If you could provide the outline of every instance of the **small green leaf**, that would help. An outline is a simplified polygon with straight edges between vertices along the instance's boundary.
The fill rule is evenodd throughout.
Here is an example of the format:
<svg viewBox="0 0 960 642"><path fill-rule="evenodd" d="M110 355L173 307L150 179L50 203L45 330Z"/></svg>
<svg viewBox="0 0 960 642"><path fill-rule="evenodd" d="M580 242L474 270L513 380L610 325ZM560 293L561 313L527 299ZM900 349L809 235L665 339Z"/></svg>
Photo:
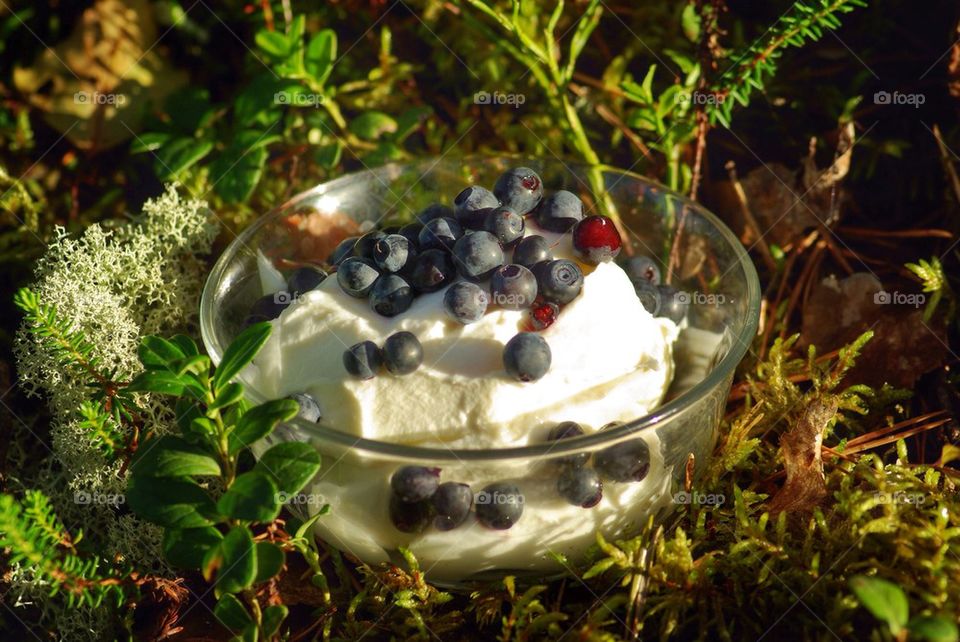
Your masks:
<svg viewBox="0 0 960 642"><path fill-rule="evenodd" d="M294 494L301 490L316 474L321 466L320 456L314 447L306 443L298 442L283 442L275 445L265 452L255 467L272 478L280 492L287 494Z"/></svg>
<svg viewBox="0 0 960 642"><path fill-rule="evenodd" d="M361 114L349 123L349 130L353 133L361 138L368 140L377 140L385 134L393 133L397 131L397 122L391 117L383 112L375 111L369 111Z"/></svg>
<svg viewBox="0 0 960 642"><path fill-rule="evenodd" d="M215 583L222 593L236 593L252 586L256 573L256 551L250 531L244 526L236 526L230 530L217 547L213 548L203 560L203 576L210 582L215 576Z"/></svg>
<svg viewBox="0 0 960 642"><path fill-rule="evenodd" d="M321 509L298 526L293 537L296 539L304 538L308 532L319 519L330 512L330 508L329 504L325 504Z"/></svg>
<svg viewBox="0 0 960 642"><path fill-rule="evenodd" d="M269 322L261 322L250 326L242 332L230 345L225 352L222 360L215 372L213 379L213 387L217 392L225 385L249 363L267 340L273 328Z"/></svg>
<svg viewBox="0 0 960 642"><path fill-rule="evenodd" d="M695 5L691 3L686 5L683 10L681 16L681 24L685 37L691 42L698 42L700 35L701 25L701 21Z"/></svg>
<svg viewBox="0 0 960 642"><path fill-rule="evenodd" d="M850 580L851 588L863 606L877 618L887 623L891 634L897 637L907 624L909 613L909 605L903 590L897 585L878 577L856 576Z"/></svg>
<svg viewBox="0 0 960 642"><path fill-rule="evenodd" d="M133 474L128 481L126 498L131 510L146 520L168 528L194 528L214 525L218 517L215 505L204 489L195 483L186 479L145 477Z"/></svg>
<svg viewBox="0 0 960 642"><path fill-rule="evenodd" d="M283 550L278 546L271 542L259 542L256 544L257 552L257 572L255 583L260 583L270 579L277 575L281 570L284 563L285 557Z"/></svg>
<svg viewBox="0 0 960 642"><path fill-rule="evenodd" d="M327 169L333 169L339 164L342 153L342 145L339 141L335 141L329 144L319 147L314 154L315 161L321 166Z"/></svg>
<svg viewBox="0 0 960 642"><path fill-rule="evenodd" d="M258 471L251 471L238 476L226 492L222 495L217 503L217 509L223 514L239 520L262 522L270 522L278 515L281 507L278 490L275 484L270 478Z"/></svg>
<svg viewBox="0 0 960 642"><path fill-rule="evenodd" d="M264 166L268 157L268 151L261 147L241 150L231 146L211 164L211 174L217 193L230 203L242 203L248 200L262 176Z"/></svg>
<svg viewBox="0 0 960 642"><path fill-rule="evenodd" d="M259 636L258 629L255 623L246 627L239 636L232 638L230 642L258 642Z"/></svg>
<svg viewBox="0 0 960 642"><path fill-rule="evenodd" d="M187 356L200 355L198 346L193 339L188 336L182 334L178 334L171 337L170 341L179 347L182 352Z"/></svg>
<svg viewBox="0 0 960 642"><path fill-rule="evenodd" d="M215 115L214 107L210 103L209 92L206 88L193 85L171 95L165 102L165 112L170 118L170 128L176 132L189 137L195 136L197 132L208 125Z"/></svg>
<svg viewBox="0 0 960 642"><path fill-rule="evenodd" d="M282 421L288 420L295 416L299 409L297 402L290 399L280 399L268 401L252 408L242 415L234 428L228 435L228 453L233 454L245 447L249 446L267 435Z"/></svg>
<svg viewBox="0 0 960 642"><path fill-rule="evenodd" d="M233 382L226 385L216 396L213 404L208 407L211 409L217 409L226 407L238 402L243 398L244 390L241 384Z"/></svg>
<svg viewBox="0 0 960 642"><path fill-rule="evenodd" d="M198 437L205 438L211 437L217 434L218 429L215 423L207 417L201 415L196 417L190 422L189 433Z"/></svg>
<svg viewBox="0 0 960 642"><path fill-rule="evenodd" d="M150 392L181 397L185 395L188 390L202 394L202 388L190 375L181 375L173 372L162 370L149 370L141 373L130 382L126 389L131 392Z"/></svg>
<svg viewBox="0 0 960 642"><path fill-rule="evenodd" d="M278 60L285 58L289 55L291 50L290 45L285 35L279 32L262 29L255 34L254 41L265 53Z"/></svg>
<svg viewBox="0 0 960 642"><path fill-rule="evenodd" d="M179 346L158 336L149 335L142 338L138 350L138 355L141 362L145 366L149 368L163 368L170 369L171 362L182 359L186 356Z"/></svg>
<svg viewBox="0 0 960 642"><path fill-rule="evenodd" d="M140 447L131 465L132 474L144 477L184 477L194 475L219 475L221 471L217 460L205 450L189 443L181 438L169 435L165 435L145 441Z"/></svg>
<svg viewBox="0 0 960 642"><path fill-rule="evenodd" d="M331 29L324 29L311 38L305 52L305 69L321 87L326 81L331 73L336 56L337 46L337 40L336 33Z"/></svg>
<svg viewBox="0 0 960 642"><path fill-rule="evenodd" d="M264 635L267 639L271 639L276 636L283 622L287 617L289 610L285 605L280 604L268 606L263 612L262 621L262 627Z"/></svg>
<svg viewBox="0 0 960 642"><path fill-rule="evenodd" d="M214 608L214 614L223 625L234 632L241 631L253 622L244 605L233 595L228 593L221 596Z"/></svg>
<svg viewBox="0 0 960 642"><path fill-rule="evenodd" d="M135 136L131 143L130 149L130 153L135 154L155 151L159 149L168 142L171 137L170 133L160 132L149 132Z"/></svg>
<svg viewBox="0 0 960 642"><path fill-rule="evenodd" d="M212 142L207 140L200 140L189 137L183 137L172 140L161 148L156 154L156 173L161 180L168 180L175 177L201 160L211 152L214 146Z"/></svg>
<svg viewBox="0 0 960 642"><path fill-rule="evenodd" d="M960 636L960 632L956 623L943 616L918 616L911 619L907 627L911 635L911 640L915 637L933 642L956 642Z"/></svg>
<svg viewBox="0 0 960 642"><path fill-rule="evenodd" d="M175 566L184 569L196 570L201 567L204 557L212 547L218 545L223 538L222 534L214 527L199 527L201 528L171 529L165 531L163 541L163 549L166 559Z"/></svg>
<svg viewBox="0 0 960 642"><path fill-rule="evenodd" d="M433 113L433 109L427 106L411 107L403 112L397 117L397 129L393 136L394 143L400 143L420 127L424 120Z"/></svg>

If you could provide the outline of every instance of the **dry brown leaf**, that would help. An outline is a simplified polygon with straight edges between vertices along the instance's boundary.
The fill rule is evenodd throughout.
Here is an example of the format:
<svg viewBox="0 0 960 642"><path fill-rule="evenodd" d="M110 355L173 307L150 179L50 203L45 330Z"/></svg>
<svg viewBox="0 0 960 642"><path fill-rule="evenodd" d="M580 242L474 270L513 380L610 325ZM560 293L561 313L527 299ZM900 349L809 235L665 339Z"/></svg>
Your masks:
<svg viewBox="0 0 960 642"><path fill-rule="evenodd" d="M834 396L826 396L813 399L802 411L795 426L781 437L781 446L786 472L786 482L769 503L770 513L805 511L809 511L823 501L827 494L821 456L821 450L823 433L829 421L833 419L838 409L838 399Z"/></svg>
<svg viewBox="0 0 960 642"><path fill-rule="evenodd" d="M150 3L145 0L98 0L93 6L85 10L68 38L54 47L44 50L29 67L13 69L14 86L26 96L31 105L41 111L49 124L64 134L77 146L84 149L109 147L127 139L138 130L149 105L160 105L168 95L186 82L186 74L171 67L156 49L158 35Z"/></svg>

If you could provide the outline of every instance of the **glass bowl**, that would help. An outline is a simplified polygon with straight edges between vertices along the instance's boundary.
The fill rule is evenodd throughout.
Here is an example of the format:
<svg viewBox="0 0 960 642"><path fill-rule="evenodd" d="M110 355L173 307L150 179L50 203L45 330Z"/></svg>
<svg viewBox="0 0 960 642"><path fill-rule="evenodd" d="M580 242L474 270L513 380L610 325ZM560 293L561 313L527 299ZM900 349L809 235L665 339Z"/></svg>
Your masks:
<svg viewBox="0 0 960 642"><path fill-rule="evenodd" d="M580 195L589 210L620 216L626 254L639 251L658 260L668 283L683 290L690 309L674 349L675 376L663 404L647 416L570 439L501 449L459 449L405 445L358 437L328 425L295 420L275 431L271 440L294 439L312 443L322 456L323 468L301 494L287 501L292 510L308 516L329 503L331 511L316 522L316 535L366 563L401 562L400 547L410 549L431 581L456 587L503 574L548 577L583 559L600 530L607 538L622 538L636 531L653 515L662 517L686 498L680 494L689 461L697 475L711 456L735 368L750 346L758 324L760 289L755 269L736 236L705 208L645 178L616 168L518 158L465 157L421 160L354 173L314 187L262 216L230 244L210 273L202 295L200 321L206 351L217 364L256 299L280 288L281 275L300 265L323 262L338 241L381 224L406 221L433 201L449 204L460 190L471 184L492 186L498 175L511 166L529 166L541 174L545 190L567 189ZM475 493L490 482L507 481L519 488L519 494L477 493L475 503L523 502L523 516L507 531L484 528L471 516L464 525L446 532L430 528L419 534L400 533L388 519L389 478L398 467L411 464L441 468L442 479L469 482ZM592 509L569 505L556 494L557 458L606 450L625 443L648 451L648 470L642 481L604 483L604 498ZM267 400L242 374L251 402Z"/></svg>

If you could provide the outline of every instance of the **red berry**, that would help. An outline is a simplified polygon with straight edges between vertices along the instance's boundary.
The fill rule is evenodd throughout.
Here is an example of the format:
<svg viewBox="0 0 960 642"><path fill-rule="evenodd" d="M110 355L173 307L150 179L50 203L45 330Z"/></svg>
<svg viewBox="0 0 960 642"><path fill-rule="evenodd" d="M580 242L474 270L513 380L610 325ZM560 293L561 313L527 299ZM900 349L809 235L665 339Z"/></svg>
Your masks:
<svg viewBox="0 0 960 642"><path fill-rule="evenodd" d="M594 265L611 260L619 254L622 246L621 236L616 226L610 218L604 216L595 215L584 218L573 227L573 245L576 255L583 261Z"/></svg>
<svg viewBox="0 0 960 642"><path fill-rule="evenodd" d="M531 308L531 325L534 330L543 330L553 324L559 313L559 306L550 302L538 302Z"/></svg>

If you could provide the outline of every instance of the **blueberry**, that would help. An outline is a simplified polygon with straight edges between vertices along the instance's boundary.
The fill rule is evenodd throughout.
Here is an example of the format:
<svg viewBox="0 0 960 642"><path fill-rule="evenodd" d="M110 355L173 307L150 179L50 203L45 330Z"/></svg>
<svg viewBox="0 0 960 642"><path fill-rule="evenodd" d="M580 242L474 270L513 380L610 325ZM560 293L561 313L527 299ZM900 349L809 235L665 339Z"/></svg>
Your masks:
<svg viewBox="0 0 960 642"><path fill-rule="evenodd" d="M446 252L436 249L425 251L417 256L409 272L409 283L419 292L432 292L447 286L456 276L456 269L452 257Z"/></svg>
<svg viewBox="0 0 960 642"><path fill-rule="evenodd" d="M661 308L661 293L659 287L649 282L643 281L634 282L634 288L636 295L645 309L653 316L658 316Z"/></svg>
<svg viewBox="0 0 960 642"><path fill-rule="evenodd" d="M380 269L389 272L400 272L416 255L416 251L407 238L399 234L391 234L377 241L374 247L373 254L374 261Z"/></svg>
<svg viewBox="0 0 960 642"><path fill-rule="evenodd" d="M658 264L651 258L644 256L634 256L626 260L623 268L630 280L635 286L639 283L644 282L655 285L659 285L661 281L661 273Z"/></svg>
<svg viewBox="0 0 960 642"><path fill-rule="evenodd" d="M425 224L430 221L440 218L455 218L454 210L448 206L438 203L432 203L425 208L415 217L419 222Z"/></svg>
<svg viewBox="0 0 960 642"><path fill-rule="evenodd" d="M349 295L358 298L366 297L380 275L379 272L370 260L357 257L349 257L338 267L337 276L338 283L343 291Z"/></svg>
<svg viewBox="0 0 960 642"><path fill-rule="evenodd" d="M453 249L454 260L458 271L464 278L475 281L483 279L490 275L496 268L503 264L503 251L496 237L491 233L484 231L478 231L467 235L458 240Z"/></svg>
<svg viewBox="0 0 960 642"><path fill-rule="evenodd" d="M690 294L668 285L658 285L660 297L660 307L655 316L667 318L677 324L681 323L688 311L690 300Z"/></svg>
<svg viewBox="0 0 960 642"><path fill-rule="evenodd" d="M395 274L385 274L378 278L369 292L369 301L371 309L384 317L393 317L408 310L414 299L413 290L407 281L402 277Z"/></svg>
<svg viewBox="0 0 960 642"><path fill-rule="evenodd" d="M473 493L467 484L455 482L445 482L439 486L432 498L433 507L436 514L433 523L438 530L446 531L455 528L464 522L469 515L470 509L473 504Z"/></svg>
<svg viewBox="0 0 960 642"><path fill-rule="evenodd" d="M390 480L391 488L396 497L405 502L411 503L430 499L438 489L440 472L440 468L431 468L410 465L402 467L395 471Z"/></svg>
<svg viewBox="0 0 960 642"><path fill-rule="evenodd" d="M567 232L584 217L584 208L581 199L570 191L560 190L543 199L537 211L537 221L541 227L549 231L558 232Z"/></svg>
<svg viewBox="0 0 960 642"><path fill-rule="evenodd" d="M355 246L360 237L353 236L344 239L335 248L328 258L327 262L332 265L336 266L343 262L347 257L351 256Z"/></svg>
<svg viewBox="0 0 960 642"><path fill-rule="evenodd" d="M537 283L536 278L530 270L520 265L510 264L498 268L492 273L490 286L491 294L491 301L502 308L512 310L519 310L531 306L536 298L537 294Z"/></svg>
<svg viewBox="0 0 960 642"><path fill-rule="evenodd" d="M499 242L505 247L511 246L523 238L525 226L523 217L508 209L503 207L499 207L488 211L484 224L484 228L496 237Z"/></svg>
<svg viewBox="0 0 960 642"><path fill-rule="evenodd" d="M513 263L521 265L530 268L537 263L552 260L552 255L550 245L544 237L539 235L529 235L520 240L514 249L513 254Z"/></svg>
<svg viewBox="0 0 960 642"><path fill-rule="evenodd" d="M369 379L374 377L382 364L382 357L380 349L371 341L362 341L352 346L343 353L343 364L348 373L361 379Z"/></svg>
<svg viewBox="0 0 960 642"><path fill-rule="evenodd" d="M587 467L569 467L562 470L557 480L556 488L561 497L571 504L585 508L594 507L602 498L602 483L598 474L594 469Z"/></svg>
<svg viewBox="0 0 960 642"><path fill-rule="evenodd" d="M295 297L299 296L314 289L326 278L327 274L320 268L313 266L303 266L294 271L289 278L287 284L289 292Z"/></svg>
<svg viewBox="0 0 960 642"><path fill-rule="evenodd" d="M475 497L475 504L476 516L479 523L488 528L500 530L509 529L519 520L523 512L524 498L517 486L506 482L495 482L484 487Z"/></svg>
<svg viewBox="0 0 960 642"><path fill-rule="evenodd" d="M539 203L543 195L543 188L541 179L534 170L525 167L511 168L498 178L493 189L494 194L502 205L522 216L533 210Z"/></svg>
<svg viewBox="0 0 960 642"><path fill-rule="evenodd" d="M361 236L356 242L353 249L354 256L367 259L372 261L374 257L373 255L374 247L379 240L387 236L385 233L379 230L373 230Z"/></svg>
<svg viewBox="0 0 960 642"><path fill-rule="evenodd" d="M584 432L581 426L575 422L568 421L555 425L549 432L547 436L547 441L553 441L581 436ZM590 452L582 452L549 460L551 464L558 466L563 466L580 467L585 465L590 457Z"/></svg>
<svg viewBox="0 0 960 642"><path fill-rule="evenodd" d="M537 380L544 376L549 369L552 357L550 348L546 341L539 335L531 332L523 332L514 336L505 346L503 352L503 361L506 372L513 378L519 381L526 382Z"/></svg>
<svg viewBox="0 0 960 642"><path fill-rule="evenodd" d="M594 466L601 475L614 481L623 482L642 481L649 471L650 463L649 450L647 445L643 439L635 439L613 445L594 454Z"/></svg>
<svg viewBox="0 0 960 642"><path fill-rule="evenodd" d="M477 284L466 281L455 282L446 292L443 301L446 314L452 319L466 325L478 321L484 314L489 302L488 294Z"/></svg>
<svg viewBox="0 0 960 642"><path fill-rule="evenodd" d="M319 421L322 415L318 402L310 395L304 393L292 393L288 398L297 402L299 407L296 418L301 419L310 423L315 423Z"/></svg>
<svg viewBox="0 0 960 642"><path fill-rule="evenodd" d="M582 290L584 278L581 269L575 262L565 259L536 263L532 270L537 279L540 296L546 300L561 305L568 303L578 296Z"/></svg>
<svg viewBox="0 0 960 642"><path fill-rule="evenodd" d="M499 207L499 200L492 192L481 186L470 186L461 191L454 199L454 207L455 217L462 227L470 229L482 229L484 217L476 215L478 211Z"/></svg>
<svg viewBox="0 0 960 642"><path fill-rule="evenodd" d="M463 232L461 226L453 218L445 217L433 219L426 223L418 235L419 246L421 250L437 249L443 249L450 251L457 240L463 236Z"/></svg>
<svg viewBox="0 0 960 642"><path fill-rule="evenodd" d="M405 237L410 242L410 247L419 248L419 235L424 226L418 222L414 222L403 226L399 229L397 233Z"/></svg>
<svg viewBox="0 0 960 642"><path fill-rule="evenodd" d="M292 297L287 291L282 291L263 296L255 301L250 310L250 316L259 318L261 321L275 319L289 306L292 301Z"/></svg>
<svg viewBox="0 0 960 642"><path fill-rule="evenodd" d="M383 345L382 352L383 360L387 370L393 374L401 375L408 374L414 371L423 363L423 350L421 344L415 335L406 331L402 331L389 336Z"/></svg>
<svg viewBox="0 0 960 642"><path fill-rule="evenodd" d="M406 533L419 533L427 528L433 515L433 508L431 502L427 500L416 502L405 502L395 495L391 494L389 502L389 514L391 522L400 531Z"/></svg>

